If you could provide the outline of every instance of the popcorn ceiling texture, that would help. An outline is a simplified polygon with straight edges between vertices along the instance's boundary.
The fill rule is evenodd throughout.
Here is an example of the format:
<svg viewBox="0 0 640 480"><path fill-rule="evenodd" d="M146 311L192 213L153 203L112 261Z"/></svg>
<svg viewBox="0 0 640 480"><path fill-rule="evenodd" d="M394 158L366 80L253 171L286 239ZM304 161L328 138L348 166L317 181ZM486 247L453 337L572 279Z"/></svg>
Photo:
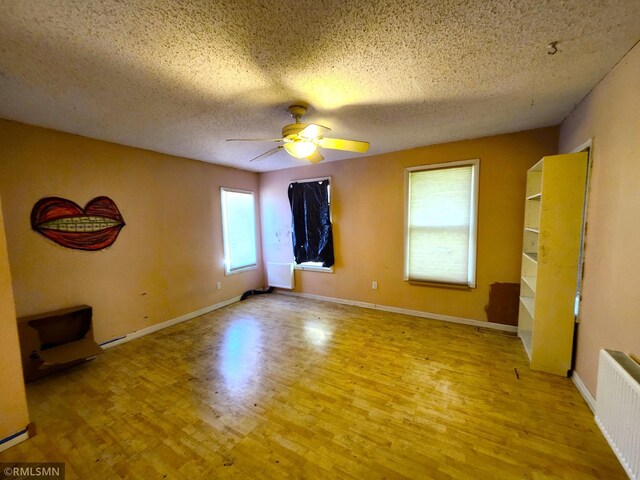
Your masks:
<svg viewBox="0 0 640 480"><path fill-rule="evenodd" d="M278 138L283 125L292 122L285 108L302 100L310 105L306 120L331 127L330 136L371 141L371 154L558 124L640 38L640 2L636 0L584 1L529 0L437 1L399 0L273 1L167 0L0 0L0 117L120 143L240 168L265 171L301 164L283 152L251 164L248 160L274 146L270 143L225 143L225 138ZM353 153L322 150L327 162L352 157ZM548 56L546 44L558 40L558 54Z"/></svg>

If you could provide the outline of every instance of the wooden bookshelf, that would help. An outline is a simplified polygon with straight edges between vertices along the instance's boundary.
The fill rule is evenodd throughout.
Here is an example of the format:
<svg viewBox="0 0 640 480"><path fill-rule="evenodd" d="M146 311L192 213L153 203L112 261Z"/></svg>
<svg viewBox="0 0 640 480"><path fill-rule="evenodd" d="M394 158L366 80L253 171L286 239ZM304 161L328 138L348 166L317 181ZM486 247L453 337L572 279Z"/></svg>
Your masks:
<svg viewBox="0 0 640 480"><path fill-rule="evenodd" d="M527 176L521 273L521 288L518 333L529 357L533 369L566 376L571 368L575 319L574 310L577 287L587 170L587 153L577 153L544 157L527 172Z"/></svg>

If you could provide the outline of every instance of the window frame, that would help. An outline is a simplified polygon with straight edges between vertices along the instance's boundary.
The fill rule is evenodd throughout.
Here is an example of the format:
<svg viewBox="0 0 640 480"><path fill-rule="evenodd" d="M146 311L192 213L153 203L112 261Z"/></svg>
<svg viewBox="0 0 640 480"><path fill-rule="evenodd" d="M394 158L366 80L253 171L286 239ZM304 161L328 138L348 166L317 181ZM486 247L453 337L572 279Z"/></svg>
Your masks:
<svg viewBox="0 0 640 480"><path fill-rule="evenodd" d="M225 276L228 276L247 271L256 270L258 267L258 259L257 216L256 196L254 191L228 187L220 187L220 199L223 246L223 263ZM254 237L255 263L234 269L230 269L228 239L228 233L225 192L247 194L251 195L253 202Z"/></svg>
<svg viewBox="0 0 640 480"><path fill-rule="evenodd" d="M329 181L328 189L329 219L334 230L332 211L332 196L331 194L332 176L324 176L322 177L316 177L312 178L291 180L288 184L297 183L302 183L321 182L327 180ZM315 262L306 262L299 264L295 263L295 258L293 258L292 262L294 266L294 270L318 272L323 273L334 273L335 262L331 267L326 267L315 265L310 265ZM334 247L334 253L335 251L335 245Z"/></svg>
<svg viewBox="0 0 640 480"><path fill-rule="evenodd" d="M438 286L452 288L477 288L477 259L478 239L477 235L478 217L479 191L480 167L480 158L465 160L415 166L405 168L404 209L404 266L403 270L404 280L412 284ZM471 212L469 225L468 270L467 285L448 282L409 280L409 225L410 179L411 173L416 172L454 168L472 165L471 200Z"/></svg>

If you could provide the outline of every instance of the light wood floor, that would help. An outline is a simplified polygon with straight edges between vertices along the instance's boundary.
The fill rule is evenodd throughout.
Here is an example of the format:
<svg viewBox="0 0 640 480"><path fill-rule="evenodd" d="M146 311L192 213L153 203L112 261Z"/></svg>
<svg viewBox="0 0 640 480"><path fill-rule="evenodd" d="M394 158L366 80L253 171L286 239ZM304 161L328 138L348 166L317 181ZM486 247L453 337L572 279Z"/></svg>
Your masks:
<svg viewBox="0 0 640 480"><path fill-rule="evenodd" d="M595 424L592 415L570 380L528 370L521 341L507 333L273 294L259 296L112 349L95 360L75 369L28 384L30 415L37 425L37 436L0 454L0 461L66 461L67 478L210 479L404 479L538 479L627 478Z"/></svg>

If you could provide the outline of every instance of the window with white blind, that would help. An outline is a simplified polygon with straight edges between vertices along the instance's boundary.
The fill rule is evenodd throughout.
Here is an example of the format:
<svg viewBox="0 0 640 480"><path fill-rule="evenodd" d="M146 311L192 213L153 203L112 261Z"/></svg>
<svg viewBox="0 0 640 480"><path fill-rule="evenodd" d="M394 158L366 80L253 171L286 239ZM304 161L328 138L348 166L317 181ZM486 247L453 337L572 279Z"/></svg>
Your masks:
<svg viewBox="0 0 640 480"><path fill-rule="evenodd" d="M405 243L405 280L412 282L436 283L474 287L476 282L476 250L477 206L479 174L479 159L408 168L406 174Z"/></svg>
<svg viewBox="0 0 640 480"><path fill-rule="evenodd" d="M224 256L225 273L227 275L257 268L255 217L255 204L253 192L232 189L221 187L221 196Z"/></svg>

